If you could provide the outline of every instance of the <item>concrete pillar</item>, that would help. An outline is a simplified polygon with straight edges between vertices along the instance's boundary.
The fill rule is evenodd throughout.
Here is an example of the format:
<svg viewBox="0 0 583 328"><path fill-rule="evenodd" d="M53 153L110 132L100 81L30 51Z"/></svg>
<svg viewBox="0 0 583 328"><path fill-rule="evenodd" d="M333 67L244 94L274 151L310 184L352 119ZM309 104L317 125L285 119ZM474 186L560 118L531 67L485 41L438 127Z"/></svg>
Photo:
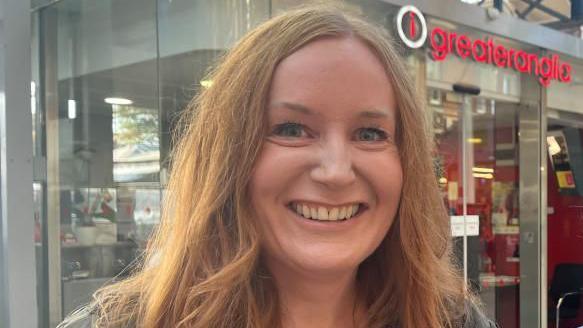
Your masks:
<svg viewBox="0 0 583 328"><path fill-rule="evenodd" d="M0 327L5 328L37 328L37 312L34 235L32 172L32 125L30 105L31 64L30 49L30 2L22 0L0 0Z"/></svg>

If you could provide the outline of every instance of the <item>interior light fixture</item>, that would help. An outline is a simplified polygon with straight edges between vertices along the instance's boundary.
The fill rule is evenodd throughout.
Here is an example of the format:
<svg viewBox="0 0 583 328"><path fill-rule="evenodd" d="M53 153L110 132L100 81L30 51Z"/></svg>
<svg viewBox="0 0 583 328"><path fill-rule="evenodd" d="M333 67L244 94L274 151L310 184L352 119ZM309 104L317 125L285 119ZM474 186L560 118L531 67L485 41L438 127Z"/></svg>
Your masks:
<svg viewBox="0 0 583 328"><path fill-rule="evenodd" d="M201 80L200 82L201 86L203 86L205 88L210 88L213 83L213 81L209 80Z"/></svg>
<svg viewBox="0 0 583 328"><path fill-rule="evenodd" d="M493 174L489 173L473 173L473 177L476 178L482 178L489 179L493 179Z"/></svg>
<svg viewBox="0 0 583 328"><path fill-rule="evenodd" d="M104 101L109 104L116 105L129 105L133 104L133 101L129 99L124 98L112 97L107 97L109 98L105 98Z"/></svg>
<svg viewBox="0 0 583 328"><path fill-rule="evenodd" d="M466 140L470 143L475 144L481 144L483 140L480 138L469 138Z"/></svg>
<svg viewBox="0 0 583 328"><path fill-rule="evenodd" d="M76 101L72 99L69 99L68 102L68 118L71 119L75 119L76 117Z"/></svg>
<svg viewBox="0 0 583 328"><path fill-rule="evenodd" d="M33 81L31 81L31 108L31 114L34 115L36 114L36 83Z"/></svg>
<svg viewBox="0 0 583 328"><path fill-rule="evenodd" d="M473 167L472 170L473 172L480 173L494 173L494 169L493 168L489 168Z"/></svg>

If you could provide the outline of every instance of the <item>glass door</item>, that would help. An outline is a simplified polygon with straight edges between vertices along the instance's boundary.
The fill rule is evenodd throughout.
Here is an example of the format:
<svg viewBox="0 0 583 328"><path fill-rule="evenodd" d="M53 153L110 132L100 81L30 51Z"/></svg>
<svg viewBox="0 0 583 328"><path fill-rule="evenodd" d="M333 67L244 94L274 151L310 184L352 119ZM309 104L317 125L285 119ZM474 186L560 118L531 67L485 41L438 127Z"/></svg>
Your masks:
<svg viewBox="0 0 583 328"><path fill-rule="evenodd" d="M436 145L435 164L444 202L450 214L456 254L469 287L481 297L486 314L502 327L519 327L520 307L520 218L519 190L520 186L519 143L519 127L518 104L482 97L476 97L430 88L428 102L432 116L432 127Z"/></svg>

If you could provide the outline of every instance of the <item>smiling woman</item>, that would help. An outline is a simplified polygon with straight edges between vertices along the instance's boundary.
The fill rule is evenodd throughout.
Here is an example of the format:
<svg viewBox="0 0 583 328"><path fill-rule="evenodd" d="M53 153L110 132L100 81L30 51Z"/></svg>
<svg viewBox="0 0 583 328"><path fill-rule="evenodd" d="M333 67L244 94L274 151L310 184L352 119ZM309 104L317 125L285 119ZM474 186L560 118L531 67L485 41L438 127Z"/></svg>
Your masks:
<svg viewBox="0 0 583 328"><path fill-rule="evenodd" d="M235 46L208 79L214 82L192 103L184 117L180 141L175 149L163 220L140 270L129 278L98 291L92 304L67 320L63 327L74 327L92 323L98 327L426 327L489 327L491 323L480 314L452 263L448 219L440 199L430 157L430 144L424 130L423 112L404 67L383 31L335 8L311 7L279 15L251 32Z"/></svg>
<svg viewBox="0 0 583 328"><path fill-rule="evenodd" d="M250 193L261 231L265 263L275 278L282 303L288 305L289 313L283 318L293 326L304 327L299 318L316 316L318 312L329 314L320 317L318 321L326 320L324 326L338 327L340 323L352 321L352 313L342 306L342 300L349 301L349 310L353 304L357 269L361 262L374 252L386 235L395 217L401 193L403 177L398 148L393 138L395 131L396 104L392 86L382 64L365 43L356 37L347 36L339 38L324 38L311 42L281 61L274 73L271 86L267 113L268 135L251 176ZM322 297L328 298L325 310L313 306L304 313L293 313L302 309L300 305ZM300 298L290 293L290 289L312 291L313 295L305 294ZM367 309L358 307L359 312Z"/></svg>

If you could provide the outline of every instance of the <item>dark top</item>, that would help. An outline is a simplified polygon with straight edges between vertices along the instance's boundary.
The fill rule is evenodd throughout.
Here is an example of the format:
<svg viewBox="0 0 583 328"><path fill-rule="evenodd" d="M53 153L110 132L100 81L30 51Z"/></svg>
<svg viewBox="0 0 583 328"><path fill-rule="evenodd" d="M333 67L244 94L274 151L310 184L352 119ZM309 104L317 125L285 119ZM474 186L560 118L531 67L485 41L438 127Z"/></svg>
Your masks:
<svg viewBox="0 0 583 328"><path fill-rule="evenodd" d="M89 307L84 307L67 316L69 317L56 328L92 328L92 323L94 318ZM462 328L495 328L498 326L486 317L474 304L468 303L465 323Z"/></svg>

